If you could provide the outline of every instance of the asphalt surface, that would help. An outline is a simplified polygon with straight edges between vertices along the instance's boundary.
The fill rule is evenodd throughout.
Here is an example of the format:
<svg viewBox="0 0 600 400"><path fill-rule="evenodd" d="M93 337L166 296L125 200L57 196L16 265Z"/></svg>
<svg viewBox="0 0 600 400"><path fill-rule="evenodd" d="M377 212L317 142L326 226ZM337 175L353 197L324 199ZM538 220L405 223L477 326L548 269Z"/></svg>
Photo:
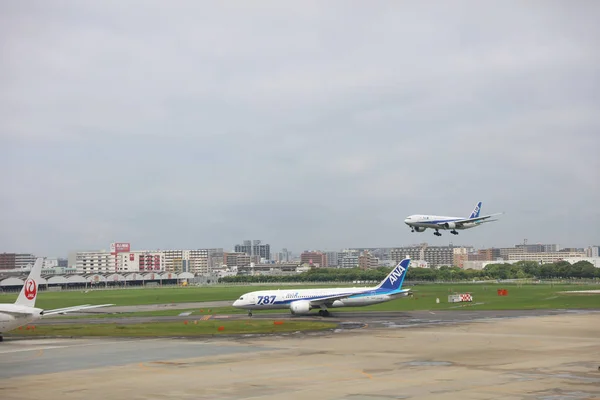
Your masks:
<svg viewBox="0 0 600 400"><path fill-rule="evenodd" d="M252 319L280 319L323 320L348 324L354 324L358 326L379 327L394 327L398 328L424 325L455 324L474 321L482 321L486 320L580 313L600 312L593 310L445 310L443 311L397 311L379 312L375 311L369 312L331 312L330 316L324 317L319 316L315 313L312 315L294 316L289 313L266 313L254 312ZM216 315L204 314L192 314L188 316L151 316L84 318L47 318L36 321L34 325L95 324L130 324L160 322L174 322L188 320L201 320L212 319L235 320L250 318L245 314Z"/></svg>
<svg viewBox="0 0 600 400"><path fill-rule="evenodd" d="M257 351L256 347L244 345L222 345L211 342L197 340L153 339L103 339L92 340L86 339L53 339L9 340L0 344L0 380L13 377L80 370L107 367L116 367L134 363L155 362L165 359L165 355L172 359L191 357L205 357L238 353L251 353ZM268 350L268 346L259 350Z"/></svg>
<svg viewBox="0 0 600 400"><path fill-rule="evenodd" d="M366 329L336 330L323 333L306 332L272 336L247 335L206 338L100 338L88 339L54 338L8 339L0 344L0 399L5 400L91 400L120 399L153 400L161 399L232 400L243 398L274 400L284 397L300 400L418 399L429 400L464 399L562 399L581 400L598 398L600 379L598 372L598 311L535 310L529 311L457 311L376 313L375 312L343 313L344 325L357 321L372 321ZM272 318L274 314L260 314L256 318ZM457 324L475 321L483 323Z"/></svg>
<svg viewBox="0 0 600 400"><path fill-rule="evenodd" d="M155 311L174 310L197 309L206 309L220 307L228 307L232 305L233 301L227 300L225 301L199 302L177 303L155 304L142 305L124 306L115 306L99 308L90 310L85 313L79 313L79 315L110 314L115 313L144 312Z"/></svg>

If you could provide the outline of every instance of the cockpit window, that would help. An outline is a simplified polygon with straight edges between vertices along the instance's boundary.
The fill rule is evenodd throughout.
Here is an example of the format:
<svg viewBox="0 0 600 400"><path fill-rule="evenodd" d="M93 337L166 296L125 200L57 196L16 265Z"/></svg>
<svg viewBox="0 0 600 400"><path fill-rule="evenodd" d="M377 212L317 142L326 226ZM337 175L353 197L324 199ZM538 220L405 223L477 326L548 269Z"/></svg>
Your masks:
<svg viewBox="0 0 600 400"><path fill-rule="evenodd" d="M240 297L240 299L238 300L243 300L243 297L244 296Z"/></svg>

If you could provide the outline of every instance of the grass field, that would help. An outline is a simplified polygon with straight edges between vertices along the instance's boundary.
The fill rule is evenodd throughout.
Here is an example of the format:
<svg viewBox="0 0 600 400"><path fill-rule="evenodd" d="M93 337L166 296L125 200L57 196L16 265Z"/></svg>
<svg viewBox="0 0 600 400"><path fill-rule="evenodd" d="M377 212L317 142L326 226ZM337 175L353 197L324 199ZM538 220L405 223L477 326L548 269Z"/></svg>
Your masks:
<svg viewBox="0 0 600 400"><path fill-rule="evenodd" d="M110 303L120 306L154 304L213 301L234 300L248 291L273 289L273 286L233 286L229 287L217 286L202 287L160 288L130 289L102 290L52 292L43 291L39 293L36 306L45 309L50 309L66 307L82 304L101 304ZM17 299L18 293L0 294L0 302L5 303L13 302ZM301 286L304 287L327 287L332 285L324 285L322 286Z"/></svg>
<svg viewBox="0 0 600 400"><path fill-rule="evenodd" d="M269 333L322 330L335 328L338 324L323 322L301 321L277 321L282 324L275 324L275 321L254 320L250 321L208 321L189 321L186 325L182 322L132 324L131 325L109 324L46 325L36 326L34 330L25 327L12 331L10 335L19 336L65 336L72 337L97 336L146 337L169 336L195 336L262 333Z"/></svg>
<svg viewBox="0 0 600 400"><path fill-rule="evenodd" d="M509 284L505 285L491 284L430 284L413 286L414 296L363 308L350 308L338 309L339 311L366 310L386 311L391 310L442 310L460 307L479 310L520 309L580 308L585 309L600 309L600 295L561 294L560 291L600 289L600 285L558 285L536 284L523 285ZM84 304L94 304L113 303L119 306L228 300L232 301L248 291L267 289L273 290L273 287L244 286L214 287L166 288L138 289L55 292L40 292L36 306L48 309ZM450 293L472 293L474 302L470 303L448 303L447 298ZM210 314L237 313L245 313L245 311L230 307L212 308ZM186 310L168 310L149 313L134 313L138 315L177 315ZM17 294L1 294L0 302L12 302L17 298ZM498 296L497 291L500 287L508 290L508 296ZM441 301L436 304L436 297Z"/></svg>

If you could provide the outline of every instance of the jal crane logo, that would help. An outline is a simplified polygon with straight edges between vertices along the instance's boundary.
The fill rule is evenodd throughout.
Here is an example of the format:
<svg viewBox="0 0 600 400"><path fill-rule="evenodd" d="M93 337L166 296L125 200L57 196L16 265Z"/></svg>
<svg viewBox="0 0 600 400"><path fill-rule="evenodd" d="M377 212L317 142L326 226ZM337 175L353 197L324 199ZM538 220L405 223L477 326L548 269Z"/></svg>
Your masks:
<svg viewBox="0 0 600 400"><path fill-rule="evenodd" d="M36 282L32 279L28 279L25 283L24 287L25 291L24 292L25 296L28 300L32 300L36 297L37 291L37 287Z"/></svg>

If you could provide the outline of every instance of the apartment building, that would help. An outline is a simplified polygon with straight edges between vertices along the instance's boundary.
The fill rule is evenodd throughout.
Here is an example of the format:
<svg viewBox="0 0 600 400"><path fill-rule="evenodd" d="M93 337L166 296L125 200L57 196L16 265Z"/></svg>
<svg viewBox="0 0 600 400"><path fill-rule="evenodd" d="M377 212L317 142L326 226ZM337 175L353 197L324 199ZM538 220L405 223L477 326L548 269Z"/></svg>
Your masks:
<svg viewBox="0 0 600 400"><path fill-rule="evenodd" d="M0 270L5 270L22 269L32 265L35 263L36 257L35 255L28 253L0 253Z"/></svg>
<svg viewBox="0 0 600 400"><path fill-rule="evenodd" d="M243 252L225 252L223 256L223 263L229 268L236 267L240 268L250 266L251 262L251 256Z"/></svg>
<svg viewBox="0 0 600 400"><path fill-rule="evenodd" d="M113 253L105 251L85 251L83 252L77 252L69 259L74 259L74 263L70 263L70 267L75 267L77 273L111 273L115 272L122 273L152 271L156 272L165 271L165 259L162 252L134 251Z"/></svg>
<svg viewBox="0 0 600 400"><path fill-rule="evenodd" d="M270 248L270 244L262 244L260 240L244 240L242 244L235 245L234 250L237 253L245 253L258 260L264 259L265 260L271 260Z"/></svg>
<svg viewBox="0 0 600 400"><path fill-rule="evenodd" d="M15 269L15 261L16 253L0 253L0 270L11 270Z"/></svg>
<svg viewBox="0 0 600 400"><path fill-rule="evenodd" d="M476 252L470 253L468 255L468 261L493 261L497 259L502 257L501 254L501 249L497 248L490 248L486 249L481 249Z"/></svg>
<svg viewBox="0 0 600 400"><path fill-rule="evenodd" d="M373 255L370 251L364 251L359 255L358 260L358 264L359 268L364 269L378 268L379 259Z"/></svg>
<svg viewBox="0 0 600 400"><path fill-rule="evenodd" d="M212 270L220 268L224 263L224 254L222 248L213 248L211 249L197 249L175 250L161 250L165 257L166 270L170 272L188 272L203 275L210 274Z"/></svg>
<svg viewBox="0 0 600 400"><path fill-rule="evenodd" d="M469 256L468 249L463 247L458 247L453 249L453 266L455 266L460 268L464 268L464 263L469 260L468 259Z"/></svg>
<svg viewBox="0 0 600 400"><path fill-rule="evenodd" d="M360 253L356 250L345 250L338 253L338 267L345 268L355 268L359 266L359 259Z"/></svg>
<svg viewBox="0 0 600 400"><path fill-rule="evenodd" d="M222 266L222 249L165 250L146 250L132 251L129 243L111 243L109 252L105 250L97 251L84 251L73 253L69 256L69 265L76 268L79 273L141 272L148 271L163 271L179 273L186 272L201 275L209 275L216 263Z"/></svg>
<svg viewBox="0 0 600 400"><path fill-rule="evenodd" d="M591 258L596 258L600 257L600 246L590 246L585 250L586 256L586 257Z"/></svg>
<svg viewBox="0 0 600 400"><path fill-rule="evenodd" d="M563 260L568 259L583 259L587 256L585 252L578 252L560 251L558 252L549 252L529 253L513 254L509 254L508 261L535 261L543 263L552 263Z"/></svg>
<svg viewBox="0 0 600 400"><path fill-rule="evenodd" d="M327 251L325 253L327 261L327 267L337 267L339 264L338 256L338 252L334 251Z"/></svg>
<svg viewBox="0 0 600 400"><path fill-rule="evenodd" d="M425 243L419 246L404 247L392 249L390 253L391 259L398 263L408 255L413 260L418 261L416 260L426 261L429 267L450 266L454 265L454 246L429 246Z"/></svg>
<svg viewBox="0 0 600 400"><path fill-rule="evenodd" d="M99 251L83 251L72 253L69 257L69 266L75 268L78 273L112 273L118 271L117 256L105 250Z"/></svg>
<svg viewBox="0 0 600 400"><path fill-rule="evenodd" d="M327 257L325 253L318 251L306 251L301 253L300 260L301 265L307 264L314 267L327 267Z"/></svg>

